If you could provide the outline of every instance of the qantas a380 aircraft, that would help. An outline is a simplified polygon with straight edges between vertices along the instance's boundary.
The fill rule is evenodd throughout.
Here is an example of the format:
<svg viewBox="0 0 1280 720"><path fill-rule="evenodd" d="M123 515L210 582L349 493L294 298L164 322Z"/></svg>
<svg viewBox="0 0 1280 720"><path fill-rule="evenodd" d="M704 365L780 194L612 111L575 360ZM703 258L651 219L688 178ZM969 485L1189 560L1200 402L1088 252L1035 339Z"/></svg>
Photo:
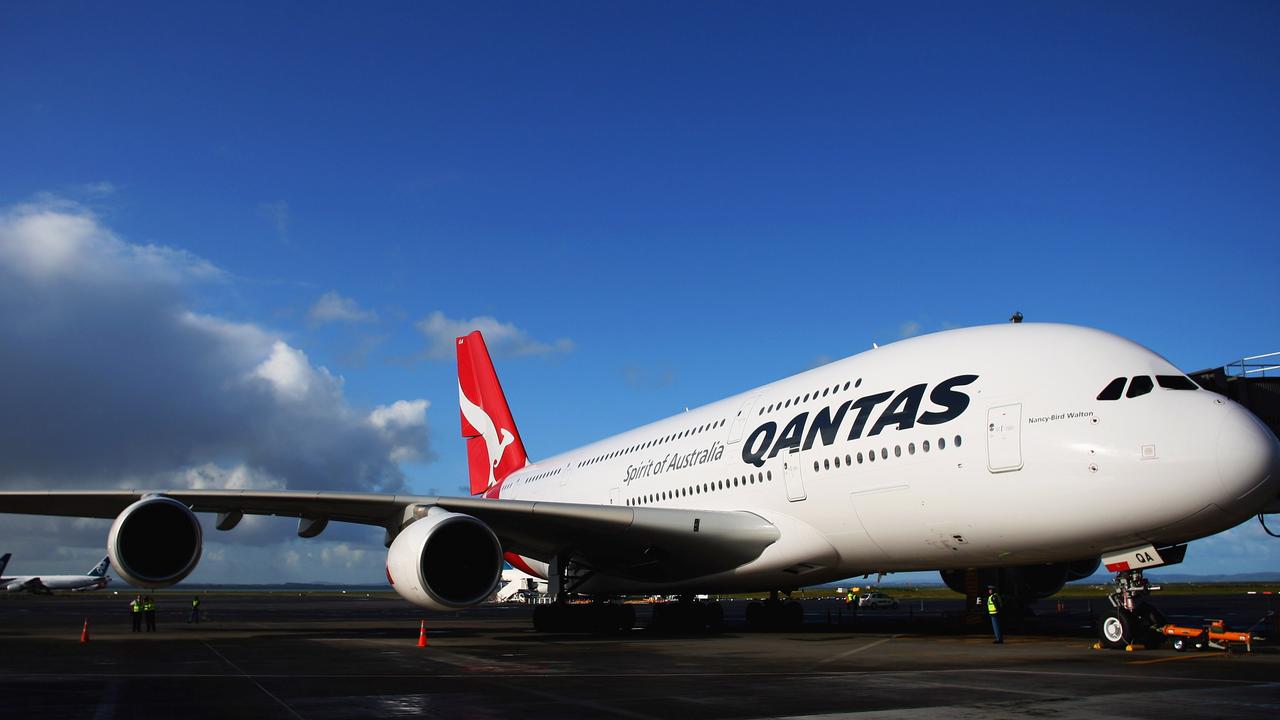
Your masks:
<svg viewBox="0 0 1280 720"><path fill-rule="evenodd" d="M1280 447L1274 434L1242 406L1199 387L1160 355L1123 338L1093 329L1055 324L1004 324L948 331L904 340L805 372L556 456L530 461L479 332L457 339L459 398L473 497L463 498L283 491L158 490L0 493L0 512L114 518L107 549L120 576L137 586L164 587L187 577L201 556L202 530L193 512L218 512L216 528L230 531L246 513L299 516L299 536L316 537L331 520L382 526L386 531L388 579L399 594L423 608L458 609L482 602L493 593L506 561L547 580L557 598L788 590L873 572L940 570L953 589L996 581L1007 594L1029 599L1054 594L1066 580L1088 576L1101 560L1118 576L1103 634L1109 644L1125 644L1154 620L1142 569L1179 561L1188 541L1224 531L1261 512L1280 512ZM554 604L541 607L534 623L543 628L630 622L625 606ZM749 622L792 617L797 606L774 601L751 608ZM713 623L719 613L715 604L681 603L672 611Z"/></svg>

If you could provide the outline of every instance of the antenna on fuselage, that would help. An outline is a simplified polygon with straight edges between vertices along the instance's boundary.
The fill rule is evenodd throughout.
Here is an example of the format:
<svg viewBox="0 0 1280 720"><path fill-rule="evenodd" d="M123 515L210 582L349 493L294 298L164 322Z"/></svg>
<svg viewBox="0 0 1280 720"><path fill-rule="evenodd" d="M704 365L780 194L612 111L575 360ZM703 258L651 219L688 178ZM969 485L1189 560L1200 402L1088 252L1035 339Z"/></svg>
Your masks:
<svg viewBox="0 0 1280 720"><path fill-rule="evenodd" d="M1015 311L1009 319L1010 323L1018 324L1023 322L1024 316L1020 311Z"/></svg>

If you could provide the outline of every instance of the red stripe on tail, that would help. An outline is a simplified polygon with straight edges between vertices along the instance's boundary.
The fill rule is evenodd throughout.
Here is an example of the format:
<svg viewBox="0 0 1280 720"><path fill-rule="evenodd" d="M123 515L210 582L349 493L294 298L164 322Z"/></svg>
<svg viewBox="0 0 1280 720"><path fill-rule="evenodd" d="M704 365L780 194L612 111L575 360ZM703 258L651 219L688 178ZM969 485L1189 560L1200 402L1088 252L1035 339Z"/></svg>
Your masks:
<svg viewBox="0 0 1280 720"><path fill-rule="evenodd" d="M474 496L482 493L528 463L527 456L482 336L478 330L456 340L457 353L461 433L466 438L471 492Z"/></svg>

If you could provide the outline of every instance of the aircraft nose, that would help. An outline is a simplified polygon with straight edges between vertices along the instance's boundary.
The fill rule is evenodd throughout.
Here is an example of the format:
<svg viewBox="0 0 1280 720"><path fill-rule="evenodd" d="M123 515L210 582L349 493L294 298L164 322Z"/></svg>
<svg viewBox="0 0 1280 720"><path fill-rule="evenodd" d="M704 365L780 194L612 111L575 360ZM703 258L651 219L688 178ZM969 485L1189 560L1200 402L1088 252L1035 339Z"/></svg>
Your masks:
<svg viewBox="0 0 1280 720"><path fill-rule="evenodd" d="M1216 445L1217 467L1222 484L1231 494L1229 503L1233 508L1253 514L1275 499L1280 489L1280 443L1275 434L1249 411L1233 402L1227 401L1226 415L1219 430Z"/></svg>

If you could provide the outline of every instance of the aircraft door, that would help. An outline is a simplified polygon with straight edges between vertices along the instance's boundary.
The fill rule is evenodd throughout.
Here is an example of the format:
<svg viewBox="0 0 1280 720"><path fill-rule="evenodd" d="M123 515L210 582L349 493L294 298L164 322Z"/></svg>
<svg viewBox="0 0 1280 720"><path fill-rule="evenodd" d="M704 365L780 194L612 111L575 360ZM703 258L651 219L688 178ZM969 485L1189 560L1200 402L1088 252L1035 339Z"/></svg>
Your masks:
<svg viewBox="0 0 1280 720"><path fill-rule="evenodd" d="M736 416L732 419L726 444L732 444L741 441L746 425L749 421L752 413L760 396L756 394L744 401L739 410Z"/></svg>
<svg viewBox="0 0 1280 720"><path fill-rule="evenodd" d="M802 454L798 448L793 447L783 457L783 472L788 500L792 502L801 501L807 497L803 480L803 467Z"/></svg>
<svg viewBox="0 0 1280 720"><path fill-rule="evenodd" d="M1022 468L1023 464L1020 441L1021 417L1021 403L1016 403L992 407L988 411L988 428L987 441L989 470L993 473L1016 471Z"/></svg>

